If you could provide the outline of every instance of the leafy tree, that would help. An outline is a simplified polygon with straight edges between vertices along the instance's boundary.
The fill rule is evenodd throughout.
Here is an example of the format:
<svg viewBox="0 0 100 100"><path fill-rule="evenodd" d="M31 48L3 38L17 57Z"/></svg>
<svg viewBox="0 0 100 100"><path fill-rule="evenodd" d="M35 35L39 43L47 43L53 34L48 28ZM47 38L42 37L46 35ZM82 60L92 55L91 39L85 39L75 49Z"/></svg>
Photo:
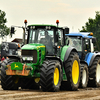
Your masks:
<svg viewBox="0 0 100 100"><path fill-rule="evenodd" d="M0 10L0 37L4 38L5 36L9 35L10 31L10 29L6 26L7 20L5 17L6 13L4 11Z"/></svg>
<svg viewBox="0 0 100 100"><path fill-rule="evenodd" d="M85 23L85 26L82 26L82 30L78 30L81 32L93 32L94 36L94 38L95 36L97 40L96 49L96 50L100 50L100 11L96 11L95 19L90 18L89 17L88 22Z"/></svg>

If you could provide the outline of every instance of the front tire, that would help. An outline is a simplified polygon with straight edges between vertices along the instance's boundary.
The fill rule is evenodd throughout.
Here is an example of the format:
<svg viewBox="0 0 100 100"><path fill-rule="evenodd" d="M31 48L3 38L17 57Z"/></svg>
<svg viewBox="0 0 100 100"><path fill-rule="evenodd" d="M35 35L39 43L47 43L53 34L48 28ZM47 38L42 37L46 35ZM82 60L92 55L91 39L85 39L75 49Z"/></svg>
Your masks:
<svg viewBox="0 0 100 100"><path fill-rule="evenodd" d="M55 91L59 91L61 83L62 77L62 71L60 63L57 61L44 61L44 63L42 65L40 76L40 85L42 90L45 91L51 91L49 92Z"/></svg>
<svg viewBox="0 0 100 100"><path fill-rule="evenodd" d="M8 60L5 59L2 64L1 67L1 85L4 90L17 90L18 89L19 79L17 76L14 76L6 75L6 70L5 72L6 68L5 66L7 66L7 65L12 63L12 61Z"/></svg>
<svg viewBox="0 0 100 100"><path fill-rule="evenodd" d="M88 66L85 64L81 64L81 71L80 84L81 89L82 88L86 88L88 83L88 73L89 75L88 70Z"/></svg>
<svg viewBox="0 0 100 100"><path fill-rule="evenodd" d="M79 86L80 78L80 63L78 54L75 52L71 52L69 57L68 58L68 59L65 63L65 68L64 66L65 70L65 71L67 78L67 86L66 84L67 88L67 89L72 90L77 90Z"/></svg>

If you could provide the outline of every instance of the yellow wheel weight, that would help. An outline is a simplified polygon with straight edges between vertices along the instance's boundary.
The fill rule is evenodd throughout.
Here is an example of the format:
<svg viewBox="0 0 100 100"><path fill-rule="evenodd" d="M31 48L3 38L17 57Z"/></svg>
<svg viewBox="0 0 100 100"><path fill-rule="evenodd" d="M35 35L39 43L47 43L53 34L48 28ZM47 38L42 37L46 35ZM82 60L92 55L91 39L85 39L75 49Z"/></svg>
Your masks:
<svg viewBox="0 0 100 100"><path fill-rule="evenodd" d="M54 73L54 85L57 85L59 81L59 69L57 68L55 68Z"/></svg>
<svg viewBox="0 0 100 100"><path fill-rule="evenodd" d="M73 63L72 70L72 79L74 84L77 84L79 77L79 65L77 60L76 59Z"/></svg>

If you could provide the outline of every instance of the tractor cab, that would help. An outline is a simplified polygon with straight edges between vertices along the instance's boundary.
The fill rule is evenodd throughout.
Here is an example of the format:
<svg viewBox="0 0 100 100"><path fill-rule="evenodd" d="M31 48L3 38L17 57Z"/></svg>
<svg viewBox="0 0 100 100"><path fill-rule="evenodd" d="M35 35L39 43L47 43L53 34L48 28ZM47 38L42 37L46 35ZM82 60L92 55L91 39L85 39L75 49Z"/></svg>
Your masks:
<svg viewBox="0 0 100 100"><path fill-rule="evenodd" d="M62 28L58 28L58 30L56 26L48 25L31 25L29 26L28 27L28 33L27 44L32 44L36 45L37 44L41 44L45 45L46 51L46 55L54 55L55 54L55 50L56 46L63 46L64 45L64 41L63 37L64 39L63 33L63 29Z"/></svg>
<svg viewBox="0 0 100 100"><path fill-rule="evenodd" d="M33 46L34 47L39 46L40 43L40 47L45 46L46 54L46 56L50 55L50 56L54 55L52 56L60 56L60 53L61 49L65 44L65 34L69 34L69 28L67 27L58 27L59 21L60 20L56 20L57 27L56 25L43 25L45 24L35 25L36 24L32 25L28 25L27 27L27 20L25 20L24 23L25 23L25 27L15 26L11 27L11 34L14 34L15 30L14 28L16 27L18 28L22 28L23 30L23 36L22 49L24 48L25 50L25 47L28 47L25 45L32 44ZM27 40L27 44L25 44L25 40ZM26 50L27 49L29 48L26 48Z"/></svg>
<svg viewBox="0 0 100 100"><path fill-rule="evenodd" d="M96 41L96 40L93 36L92 37L93 33L85 32L80 32L78 33L72 33L66 34L67 38L67 41L65 42L69 42L69 46L72 46L76 48L78 52L80 59L84 59L83 60L85 59L85 55L90 52L94 52L94 47L93 43L97 42Z"/></svg>
<svg viewBox="0 0 100 100"><path fill-rule="evenodd" d="M57 26L53 25L43 25L45 24L39 25L31 25L27 26L27 32L28 30L27 39L27 44L33 44L31 45L36 46L40 44L42 45L39 47L45 46L45 49L46 53L45 51L46 56L60 56L61 50L62 48L65 44L65 34L68 34L69 32L69 28L58 27L59 22L57 19L56 24L57 22ZM22 48L23 50L23 47Z"/></svg>

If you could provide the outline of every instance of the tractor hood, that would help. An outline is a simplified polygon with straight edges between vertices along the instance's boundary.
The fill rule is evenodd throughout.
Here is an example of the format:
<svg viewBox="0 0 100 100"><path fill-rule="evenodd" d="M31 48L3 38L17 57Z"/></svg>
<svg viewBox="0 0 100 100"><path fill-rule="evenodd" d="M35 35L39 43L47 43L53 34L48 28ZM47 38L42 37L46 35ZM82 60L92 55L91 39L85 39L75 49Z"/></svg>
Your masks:
<svg viewBox="0 0 100 100"><path fill-rule="evenodd" d="M40 48L45 48L45 45L36 43L32 44L34 43L30 44L27 44L25 45L20 49L25 50L36 50Z"/></svg>
<svg viewBox="0 0 100 100"><path fill-rule="evenodd" d="M23 61L23 63L31 63L31 62L35 64L35 65L39 65L42 64L41 61L42 63L45 58L46 50L45 45L37 43L31 43L33 44L28 44L24 45L21 49L21 53Z"/></svg>

